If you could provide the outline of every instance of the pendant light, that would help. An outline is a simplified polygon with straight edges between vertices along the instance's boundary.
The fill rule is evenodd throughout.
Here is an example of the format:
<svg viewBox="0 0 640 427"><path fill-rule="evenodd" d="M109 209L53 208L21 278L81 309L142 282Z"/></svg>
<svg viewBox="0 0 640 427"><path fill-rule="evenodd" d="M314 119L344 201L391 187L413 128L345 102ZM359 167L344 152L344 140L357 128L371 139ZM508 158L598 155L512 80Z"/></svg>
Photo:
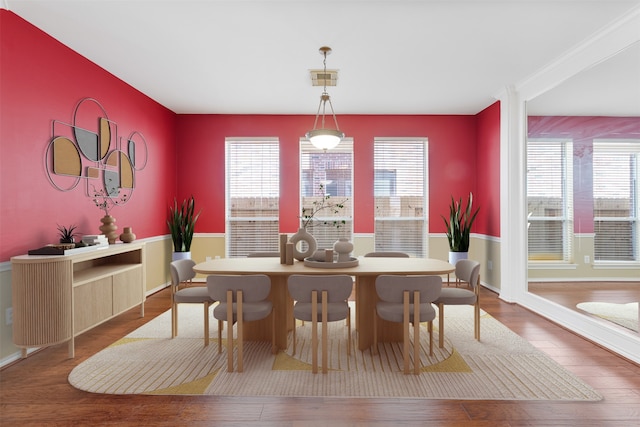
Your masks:
<svg viewBox="0 0 640 427"><path fill-rule="evenodd" d="M323 55L324 77L324 86L314 123L313 129L306 133L306 137L315 147L326 151L337 146L344 137L344 133L340 131L338 126L337 121L330 97L326 89L327 74L326 69L326 56L332 52L330 47L323 46L319 50L320 54ZM325 124L326 106L328 102L334 123L335 129L326 128ZM318 128L318 121L321 117L320 128Z"/></svg>

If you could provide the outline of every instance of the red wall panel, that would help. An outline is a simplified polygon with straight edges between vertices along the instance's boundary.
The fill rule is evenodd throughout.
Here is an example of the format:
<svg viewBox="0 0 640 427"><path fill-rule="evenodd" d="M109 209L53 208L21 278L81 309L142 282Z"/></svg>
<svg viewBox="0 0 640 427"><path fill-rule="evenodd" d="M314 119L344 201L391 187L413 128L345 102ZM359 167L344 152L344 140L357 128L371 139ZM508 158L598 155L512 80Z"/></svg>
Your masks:
<svg viewBox="0 0 640 427"><path fill-rule="evenodd" d="M119 136L126 138L134 129L143 134L148 145L149 156L146 168L136 173L136 188L130 201L112 210L120 232L124 226L131 226L139 238L166 234L166 206L175 193L176 184L175 157L175 114L160 105L9 11L0 8L0 154L0 261L6 261L12 256L25 253L30 249L57 241L56 224L65 225L76 224L82 234L98 234L102 213L86 194L82 182L73 191L62 192L53 187L47 179L44 164L45 149L52 136L52 121L57 120L71 124L73 111L78 101L86 97L96 98L105 109L109 118L117 123Z"/></svg>
<svg viewBox="0 0 640 427"><path fill-rule="evenodd" d="M281 232L293 232L298 228L299 202L299 140L313 123L314 116L204 115L179 115L178 119L179 199L193 193L204 212L197 230L201 232L224 233L224 143L226 137L278 137L281 144ZM476 116L392 116L346 115L338 117L341 128L354 142L354 225L356 233L372 233L374 228L373 183L373 137L427 137L429 141L429 163L430 177L429 190L430 232L445 232L440 215L447 214L450 195L458 198L476 190Z"/></svg>
<svg viewBox="0 0 640 427"><path fill-rule="evenodd" d="M481 207L472 232L498 237L500 236L500 103L496 102L478 114L476 161L477 166L476 181L476 191L474 195L474 205Z"/></svg>
<svg viewBox="0 0 640 427"><path fill-rule="evenodd" d="M224 234L224 137L278 137L281 145L281 231L292 232L298 228L299 184L299 139L313 123L313 115L176 115L9 11L0 8L0 192L0 261L57 240L56 225L77 224L83 234L97 233L102 213L85 194L82 187L63 193L49 184L44 167L45 148L52 137L52 120L71 123L73 110L78 101L88 96L98 100L118 127L119 136L126 137L134 130L142 133L147 141L149 157L145 169L136 173L136 189L129 203L112 210L120 230L131 225L139 238L166 235L167 208L176 196L179 201L193 194L202 214L195 232ZM427 137L429 141L429 209L431 233L444 233L441 215L447 215L450 197L461 198L473 191L482 213L473 232L499 236L499 108L494 105L476 116L439 116L347 115L338 117L341 127L354 141L354 163L355 233L372 233L374 228L373 179L373 137Z"/></svg>

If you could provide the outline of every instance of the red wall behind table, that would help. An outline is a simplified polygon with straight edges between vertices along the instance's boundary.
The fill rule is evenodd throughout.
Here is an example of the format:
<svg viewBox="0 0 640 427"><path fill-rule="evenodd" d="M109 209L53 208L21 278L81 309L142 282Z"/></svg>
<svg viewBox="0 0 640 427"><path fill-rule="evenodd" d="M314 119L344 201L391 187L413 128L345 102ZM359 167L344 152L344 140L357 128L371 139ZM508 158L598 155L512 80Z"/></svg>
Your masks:
<svg viewBox="0 0 640 427"><path fill-rule="evenodd" d="M136 173L136 190L128 203L113 210L119 229L131 225L139 238L167 235L165 220L168 206L176 195L179 201L193 193L204 212L195 231L203 233L224 233L224 139L228 136L277 136L281 144L281 231L295 232L298 222L298 187L299 139L312 123L313 116L176 115L9 11L0 8L0 195L0 262L57 239L56 224L66 225L77 224L82 234L98 233L99 219L102 214L80 187L70 192L60 192L49 183L43 165L46 147L52 136L52 120L71 123L73 110L78 101L86 97L96 98L105 109L110 119L117 123L119 135L125 137L135 130L141 132L147 141L149 156L146 168ZM340 125L354 141L355 233L373 233L373 137L427 137L429 141L430 233L444 233L440 215L447 213L450 196L464 197L472 190L482 210L473 232L499 236L499 188L498 184L499 142L499 109L494 105L477 116L340 116Z"/></svg>
<svg viewBox="0 0 640 427"><path fill-rule="evenodd" d="M65 225L76 224L83 234L98 234L102 213L86 195L82 183L72 191L62 192L53 187L46 177L43 159L47 145L52 137L52 121L57 120L71 124L74 107L82 98L91 97L100 102L110 119L118 124L118 135L125 138L136 129L147 139L149 157L146 168L135 173L135 189L131 201L112 210L120 232L124 226L131 226L138 238L167 234L165 220L168 201L172 199L176 189L175 156L175 114L57 41L10 11L0 9L0 204L0 261L6 261L12 256L23 254L30 249L57 241L56 224Z"/></svg>
<svg viewBox="0 0 640 427"><path fill-rule="evenodd" d="M299 140L313 123L313 116L207 115L179 115L178 120L179 199L192 194L200 201L203 212L198 232L224 233L224 196L225 184L224 157L225 137L278 137L281 144L281 180L280 231L293 232L298 228L299 192ZM339 118L341 127L354 142L354 211L356 233L370 233L374 232L373 179L373 137L427 137L429 141L429 193L430 233L444 233L444 227L440 214L447 214L450 196L465 198L470 191L477 193L476 150L477 116L392 116L346 115ZM500 108L494 108L484 118L486 158L499 151L499 141L493 137L499 133L499 119L493 113ZM497 205L483 207L489 212L499 212L499 193L495 199L488 195L500 168L496 168L494 174L479 181L487 185L482 197L478 197L478 203L491 202ZM486 215L487 221L473 231L481 233L489 229L498 234L499 217ZM491 164L497 164L500 159L494 159Z"/></svg>

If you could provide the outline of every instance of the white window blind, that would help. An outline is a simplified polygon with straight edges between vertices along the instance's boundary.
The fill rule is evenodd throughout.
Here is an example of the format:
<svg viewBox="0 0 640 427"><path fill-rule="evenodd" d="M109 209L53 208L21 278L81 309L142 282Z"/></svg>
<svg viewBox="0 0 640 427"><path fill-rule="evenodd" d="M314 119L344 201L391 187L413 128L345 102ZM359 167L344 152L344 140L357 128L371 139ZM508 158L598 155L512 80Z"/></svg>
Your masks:
<svg viewBox="0 0 640 427"><path fill-rule="evenodd" d="M426 237L428 233L428 175L427 171L428 159L428 141L424 139L398 139L376 138L374 142L374 175L375 225L375 251L401 251L416 257L425 257L429 254Z"/></svg>
<svg viewBox="0 0 640 427"><path fill-rule="evenodd" d="M335 148L325 151L316 148L307 140L301 138L300 151L300 170L301 174L300 183L301 199L300 217L303 207L307 213L319 204L324 196L329 196L327 203L341 203L344 207L336 211L329 209L324 209L315 215L316 220L307 229L317 241L319 249L332 248L335 241L342 237L352 240L353 224L353 140L345 139Z"/></svg>
<svg viewBox="0 0 640 427"><path fill-rule="evenodd" d="M279 141L274 139L264 139L256 140L227 138L226 145L226 257L244 257L251 252L279 251Z"/></svg>
<svg viewBox="0 0 640 427"><path fill-rule="evenodd" d="M595 237L594 248L594 261L639 261L638 250L640 240L638 231L640 211L638 206L639 196L638 182L639 178L640 141L627 142L607 141L594 142L593 159L593 180L594 226Z"/></svg>
<svg viewBox="0 0 640 427"><path fill-rule="evenodd" d="M573 197L572 182L573 178L572 165L572 141L528 141L527 154L527 197L529 218L528 239L528 261L563 261L568 262L572 261L573 223Z"/></svg>

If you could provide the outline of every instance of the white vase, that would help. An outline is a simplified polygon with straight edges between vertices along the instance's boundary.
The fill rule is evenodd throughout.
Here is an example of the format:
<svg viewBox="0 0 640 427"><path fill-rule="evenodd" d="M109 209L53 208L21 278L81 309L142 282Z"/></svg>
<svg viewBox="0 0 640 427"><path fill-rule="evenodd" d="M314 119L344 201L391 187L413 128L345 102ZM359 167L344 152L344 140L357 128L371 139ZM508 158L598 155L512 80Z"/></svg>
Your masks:
<svg viewBox="0 0 640 427"><path fill-rule="evenodd" d="M190 251L188 252L173 252L172 255L172 261L180 260L185 259L191 259L191 253Z"/></svg>
<svg viewBox="0 0 640 427"><path fill-rule="evenodd" d="M464 259L468 259L468 252L449 252L449 263L455 266L458 261Z"/></svg>
<svg viewBox="0 0 640 427"><path fill-rule="evenodd" d="M351 253L353 250L353 243L346 238L340 238L333 244L333 249L338 255L337 262L345 262L349 261L351 257Z"/></svg>
<svg viewBox="0 0 640 427"><path fill-rule="evenodd" d="M315 239L311 234L306 231L306 229L301 227L289 240L290 243L293 243L293 257L300 261L304 261L304 259L308 257L312 257L315 252L317 248L317 243ZM298 243L301 243L299 248ZM306 244L306 248L304 247Z"/></svg>

